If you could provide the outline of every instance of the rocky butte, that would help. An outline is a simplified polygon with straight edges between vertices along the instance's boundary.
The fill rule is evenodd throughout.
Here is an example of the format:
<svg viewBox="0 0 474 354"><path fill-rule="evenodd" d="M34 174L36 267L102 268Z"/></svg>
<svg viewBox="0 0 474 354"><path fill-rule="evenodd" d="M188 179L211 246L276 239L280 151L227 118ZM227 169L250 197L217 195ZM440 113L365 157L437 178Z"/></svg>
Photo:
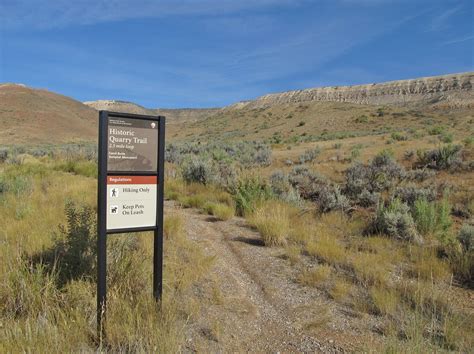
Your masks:
<svg viewBox="0 0 474 354"><path fill-rule="evenodd" d="M347 86L337 86L305 89L264 95L252 101L240 102L230 106L230 108L259 108L282 104L315 101L347 102L359 104L372 104L379 105L394 104L398 105L422 103L431 103L439 106L452 108L461 107L474 107L474 72L461 73L439 76L361 85Z"/></svg>

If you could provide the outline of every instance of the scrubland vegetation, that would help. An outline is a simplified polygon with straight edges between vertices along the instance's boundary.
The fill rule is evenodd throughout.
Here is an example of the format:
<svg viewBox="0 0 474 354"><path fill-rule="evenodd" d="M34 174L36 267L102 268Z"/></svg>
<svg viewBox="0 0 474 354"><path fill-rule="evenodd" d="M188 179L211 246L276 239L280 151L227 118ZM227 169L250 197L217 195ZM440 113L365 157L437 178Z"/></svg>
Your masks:
<svg viewBox="0 0 474 354"><path fill-rule="evenodd" d="M76 148L74 154L59 152L50 153L3 150L0 181L1 269L0 274L1 352L51 352L102 351L176 352L182 347L185 325L196 311L196 303L189 294L190 287L206 273L213 261L185 237L182 218L169 216L165 222L166 251L163 304L159 305L152 298L152 237L150 233L108 236L108 286L107 341L97 337L96 330L95 266L96 260L96 179L90 177L96 174L95 154L83 154L82 148Z"/></svg>
<svg viewBox="0 0 474 354"><path fill-rule="evenodd" d="M327 298L359 315L378 318L380 325L374 330L383 340L383 347L363 349L391 352L471 351L474 345L474 316L472 304L466 303L465 291L472 297L474 282L474 236L473 145L470 138L454 139L450 130L429 124L427 128L387 133L377 152L365 141L354 143L334 132L317 137L299 138L272 136L262 142L171 143L167 147L165 197L185 208L194 208L223 222L238 216L261 235L262 244L280 251L282 256L299 274L290 280L302 286L319 289ZM170 352L182 349L185 324L193 318L195 302L182 300L192 298L189 289L209 271L213 260L205 256L199 246L186 238L182 220L175 216L166 218L165 296L161 308L151 298L151 234L109 236L109 308L106 342L95 336L95 246L96 152L89 144L47 148L8 148L0 151L1 278L1 351L47 351L54 347L60 351L93 350ZM436 138L430 146L414 150L403 146L421 135ZM369 124L388 115L383 110L352 119L355 125ZM346 138L365 134L356 131L342 136Z"/></svg>
<svg viewBox="0 0 474 354"><path fill-rule="evenodd" d="M201 156L200 163L169 165L175 177L168 185L167 197L178 201L184 207L193 207L212 213L205 205L210 201L232 208L260 233L264 245L281 247L285 258L301 271L294 281L306 286L319 288L335 301L360 313L381 318L382 325L378 330L385 339L385 350L389 352L410 351L436 351L441 350L468 351L474 344L473 310L458 302L457 289L472 289L474 272L474 254L472 250L473 225L472 188L461 192L457 186L449 183L449 178L457 173L471 175L473 151L460 145L443 145L408 155L409 164L397 162L391 149L382 149L366 163L356 159L343 173L343 179L337 182L323 175L312 162L322 149L316 148L306 150L299 159L297 165L286 171L265 168L270 162L255 159L250 165L260 166L262 173L248 173L245 167L249 165L248 158L242 163L236 154L226 164L234 169L221 174L214 168L223 158L211 150L232 150L223 143L220 147L208 146L209 151ZM184 148L180 159L194 161L199 152ZM467 193L467 198L458 199L459 193ZM209 184L207 176L213 175L214 180ZM442 172L443 180L437 178ZM229 175L234 176L230 184Z"/></svg>

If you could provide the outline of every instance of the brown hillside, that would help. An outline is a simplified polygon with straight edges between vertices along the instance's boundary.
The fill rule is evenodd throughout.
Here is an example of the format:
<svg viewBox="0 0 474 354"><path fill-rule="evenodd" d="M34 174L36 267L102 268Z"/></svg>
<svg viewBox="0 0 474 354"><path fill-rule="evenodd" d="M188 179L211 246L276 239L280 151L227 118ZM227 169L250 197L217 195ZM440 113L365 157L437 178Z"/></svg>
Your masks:
<svg viewBox="0 0 474 354"><path fill-rule="evenodd" d="M0 89L0 121L2 133L0 137L0 144L8 145L21 143L32 144L75 142L76 141L95 140L97 136L97 120L98 115L96 111L77 101L62 95L40 89L29 88L22 85L10 84L1 84Z"/></svg>

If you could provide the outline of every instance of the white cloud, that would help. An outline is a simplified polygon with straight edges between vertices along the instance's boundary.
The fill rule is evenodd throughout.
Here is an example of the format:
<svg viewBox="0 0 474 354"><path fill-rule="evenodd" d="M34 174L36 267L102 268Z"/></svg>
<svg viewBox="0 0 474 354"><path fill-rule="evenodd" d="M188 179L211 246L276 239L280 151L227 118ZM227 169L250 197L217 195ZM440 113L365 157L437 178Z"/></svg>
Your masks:
<svg viewBox="0 0 474 354"><path fill-rule="evenodd" d="M460 37L462 38L457 38L447 41L443 42L442 45L449 45L453 44L462 43L468 41L474 40L474 35L468 35L470 36Z"/></svg>
<svg viewBox="0 0 474 354"><path fill-rule="evenodd" d="M0 13L4 27L17 29L26 27L31 28L52 28L73 25L82 25L138 18L157 18L166 16L187 15L222 15L235 13L246 10L267 8L273 6L297 6L302 3L312 1L309 0L193 0L57 0L2 0L0 4Z"/></svg>
<svg viewBox="0 0 474 354"><path fill-rule="evenodd" d="M453 7L443 11L432 18L429 26L428 31L439 31L444 30L449 26L449 22L451 18L461 10L463 6L462 5L458 5L458 6Z"/></svg>

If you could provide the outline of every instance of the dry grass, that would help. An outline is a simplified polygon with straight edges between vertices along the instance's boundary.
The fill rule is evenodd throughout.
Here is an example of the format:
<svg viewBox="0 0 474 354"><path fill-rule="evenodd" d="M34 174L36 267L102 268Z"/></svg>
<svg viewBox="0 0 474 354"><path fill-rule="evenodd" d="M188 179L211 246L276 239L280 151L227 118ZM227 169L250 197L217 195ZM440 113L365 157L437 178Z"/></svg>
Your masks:
<svg viewBox="0 0 474 354"><path fill-rule="evenodd" d="M184 225L181 217L176 215L169 215L171 216L166 216L164 226L164 236L169 239L170 238L175 238L182 237L182 236L184 232Z"/></svg>
<svg viewBox="0 0 474 354"><path fill-rule="evenodd" d="M235 214L235 209L232 207L228 205L220 203L215 203L209 202L204 205L203 209L209 214L215 216L217 219L225 221L231 219Z"/></svg>
<svg viewBox="0 0 474 354"><path fill-rule="evenodd" d="M0 166L3 175L13 179L20 176L14 192L9 191L0 193L0 218L2 241L0 252L0 297L1 331L0 352L72 352L79 351L146 352L176 352L180 349L184 334L184 326L196 310L181 304L194 302L190 287L205 275L213 262L212 258L204 256L197 244L184 238L182 219L174 216L166 216L164 228L166 234L164 285L164 297L161 308L152 298L152 234L148 232L138 235L114 235L110 237L108 247L108 288L107 347L96 337L95 298L95 285L92 274L61 285L57 280L61 264L52 269L33 260L35 256L43 254L45 249L53 246L53 233L58 230L58 224L65 224L64 200L72 200L77 203L93 206L96 200L96 179L81 176L51 171L51 164L26 161L22 165Z"/></svg>
<svg viewBox="0 0 474 354"><path fill-rule="evenodd" d="M394 315L400 302L400 296L396 290L390 288L384 287L379 287L378 286L370 288L370 295L374 305L376 312L383 315Z"/></svg>
<svg viewBox="0 0 474 354"><path fill-rule="evenodd" d="M439 259L433 250L428 248L416 247L410 247L409 252L409 257L411 261L411 266L409 271L413 277L428 280L438 280L436 281L447 280L451 275L449 265L445 262Z"/></svg>
<svg viewBox="0 0 474 354"><path fill-rule="evenodd" d="M283 257L289 260L291 265L294 265L300 261L301 255L301 250L300 246L296 245L290 245L285 247Z"/></svg>
<svg viewBox="0 0 474 354"><path fill-rule="evenodd" d="M343 244L339 240L328 235L329 236L323 236L314 241L307 243L305 247L305 252L310 256L315 257L324 262L328 264L335 265L340 265L345 263L347 256L345 248Z"/></svg>
<svg viewBox="0 0 474 354"><path fill-rule="evenodd" d="M298 275L297 281L301 284L309 286L317 286L328 281L330 279L332 272L332 267L327 265L321 264L323 265L319 265L314 269L305 270Z"/></svg>
<svg viewBox="0 0 474 354"><path fill-rule="evenodd" d="M334 281L333 285L329 291L330 296L335 300L339 302L341 302L347 299L351 292L353 288L353 284L349 282L343 278L338 278Z"/></svg>
<svg viewBox="0 0 474 354"><path fill-rule="evenodd" d="M255 227L260 233L265 244L271 246L279 246L287 244L287 239L290 229L290 207L280 202L272 201L268 201L258 208L248 217L249 224Z"/></svg>
<svg viewBox="0 0 474 354"><path fill-rule="evenodd" d="M361 252L357 254L353 254L351 264L357 279L365 286L374 285L385 285L387 284L391 266L390 259L388 259L382 255L369 253L363 253Z"/></svg>

